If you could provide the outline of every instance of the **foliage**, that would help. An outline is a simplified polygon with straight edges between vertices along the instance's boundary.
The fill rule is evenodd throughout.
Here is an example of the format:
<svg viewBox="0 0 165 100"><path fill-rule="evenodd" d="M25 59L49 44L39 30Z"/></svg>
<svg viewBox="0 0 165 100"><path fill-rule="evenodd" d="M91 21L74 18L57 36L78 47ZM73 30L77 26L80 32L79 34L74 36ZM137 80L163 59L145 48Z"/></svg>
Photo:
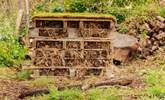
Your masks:
<svg viewBox="0 0 165 100"><path fill-rule="evenodd" d="M87 9L85 5L85 4L84 0L74 0L70 1L70 3L67 7L69 8L65 8L68 10L66 11L75 12L85 12Z"/></svg>
<svg viewBox="0 0 165 100"><path fill-rule="evenodd" d="M5 17L2 15L0 15L0 66L6 66L10 67L14 65L19 65L22 59L24 59L24 56L26 52L26 49L22 46L19 44L18 39L19 38L17 38L13 35L15 30L13 29L15 29L15 25L14 20L13 18L9 18Z"/></svg>
<svg viewBox="0 0 165 100"><path fill-rule="evenodd" d="M35 12L43 12L41 11L48 12L64 12L64 6L57 0L41 0L43 1L39 1L41 2L37 4L36 7Z"/></svg>
<svg viewBox="0 0 165 100"><path fill-rule="evenodd" d="M134 14L139 14L144 12L144 13L146 12L146 8L151 4L155 4L150 7L151 9L153 8L157 9L158 4L158 0L64 0L64 4L59 3L58 0L41 0L43 1L39 3L36 8L37 11L52 12L63 12L65 9L65 12L83 12L102 13L106 13L114 15L117 19L118 23L124 22L126 18L130 16L134 16ZM153 6L155 7L152 7Z"/></svg>
<svg viewBox="0 0 165 100"><path fill-rule="evenodd" d="M114 7L110 7L106 6L108 7L104 8L103 13L107 13L112 15L116 17L118 23L120 23L124 21L131 13L130 9L126 8Z"/></svg>

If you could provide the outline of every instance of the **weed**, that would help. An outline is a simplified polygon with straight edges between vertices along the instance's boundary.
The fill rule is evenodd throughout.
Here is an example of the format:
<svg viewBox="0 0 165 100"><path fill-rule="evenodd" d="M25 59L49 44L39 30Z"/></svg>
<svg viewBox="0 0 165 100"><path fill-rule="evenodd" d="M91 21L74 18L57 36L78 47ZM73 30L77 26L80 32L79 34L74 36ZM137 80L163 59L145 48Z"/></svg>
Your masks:
<svg viewBox="0 0 165 100"><path fill-rule="evenodd" d="M152 86L161 85L159 86L164 85L165 81L165 72L162 70L148 70L147 73L146 77L145 75L145 80L148 86Z"/></svg>
<svg viewBox="0 0 165 100"><path fill-rule="evenodd" d="M58 99L67 100L85 100L84 97L83 93L81 92L83 91L79 91L81 90L74 88L76 89L71 89L67 90L67 89L63 91L59 91L55 88L51 88L50 91L50 96L49 100L60 100Z"/></svg>
<svg viewBox="0 0 165 100"><path fill-rule="evenodd" d="M89 90L88 96L88 100L119 100L119 97L117 97L118 91L118 89L114 88L110 88L106 89L94 89L90 91Z"/></svg>
<svg viewBox="0 0 165 100"><path fill-rule="evenodd" d="M17 79L20 80L25 80L29 79L32 73L32 71L28 70L24 70L22 71L17 73Z"/></svg>
<svg viewBox="0 0 165 100"><path fill-rule="evenodd" d="M164 99L163 98L165 99L165 88L160 86L154 86L152 87L148 87L147 89L147 93L150 93L148 94L152 97L150 98L156 97L160 99Z"/></svg>
<svg viewBox="0 0 165 100"><path fill-rule="evenodd" d="M160 8L160 11L159 12L161 16L165 18L165 7Z"/></svg>

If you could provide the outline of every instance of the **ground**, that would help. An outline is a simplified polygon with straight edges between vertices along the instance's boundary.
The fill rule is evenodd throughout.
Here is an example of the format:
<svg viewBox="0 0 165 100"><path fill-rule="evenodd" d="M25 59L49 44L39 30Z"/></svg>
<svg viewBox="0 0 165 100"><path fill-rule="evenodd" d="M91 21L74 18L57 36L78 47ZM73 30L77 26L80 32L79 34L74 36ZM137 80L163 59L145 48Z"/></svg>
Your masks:
<svg viewBox="0 0 165 100"><path fill-rule="evenodd" d="M39 99L46 100L73 100L77 99L88 100L100 100L98 99L107 100L161 100L159 99L164 100L165 98L165 90L163 89L165 82L165 54L164 50L159 50L153 55L146 58L148 59L141 59L137 58L130 62L126 65L120 66L113 66L113 75L115 75L110 78L100 77L94 77L83 79L75 79L61 78L43 77L27 79L20 80L20 78L18 78L18 71L14 68L0 68L1 73L0 78L0 99L14 100L19 99L20 94L21 94L27 91L34 91L39 89L48 88L51 92L50 93L46 95L46 94L34 96L34 95L27 97L26 97L22 99L29 100L37 100L35 99L41 100ZM98 81L110 79L115 80L119 80L124 77L126 77L132 79L131 84L125 85L127 86L123 86L120 84L113 84L110 86L103 86L89 89L84 91L80 90L74 90L79 92L72 92L74 91L71 89L66 89L59 91L55 90L57 89L56 87L71 85L82 83L85 84L93 84ZM58 98L55 96L59 96ZM69 96L66 95L68 94Z"/></svg>

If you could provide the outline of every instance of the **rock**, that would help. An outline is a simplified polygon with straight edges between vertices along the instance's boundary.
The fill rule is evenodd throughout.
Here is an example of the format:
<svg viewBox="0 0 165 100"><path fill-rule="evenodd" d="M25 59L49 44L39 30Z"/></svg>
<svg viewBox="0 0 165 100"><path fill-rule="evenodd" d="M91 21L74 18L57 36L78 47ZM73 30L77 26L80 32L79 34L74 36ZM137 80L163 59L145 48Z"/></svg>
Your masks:
<svg viewBox="0 0 165 100"><path fill-rule="evenodd" d="M121 48L130 47L139 42L138 41L135 37L125 34L121 34L116 32L112 34L112 46L116 48Z"/></svg>
<svg viewBox="0 0 165 100"><path fill-rule="evenodd" d="M140 50L141 52L141 49L137 39L134 37L129 35L116 33L113 33L112 36L112 45L113 49L112 54L113 52L113 58L112 56L114 64L118 65L120 61L121 62L126 62L128 61L130 56L132 56L132 54L136 51Z"/></svg>

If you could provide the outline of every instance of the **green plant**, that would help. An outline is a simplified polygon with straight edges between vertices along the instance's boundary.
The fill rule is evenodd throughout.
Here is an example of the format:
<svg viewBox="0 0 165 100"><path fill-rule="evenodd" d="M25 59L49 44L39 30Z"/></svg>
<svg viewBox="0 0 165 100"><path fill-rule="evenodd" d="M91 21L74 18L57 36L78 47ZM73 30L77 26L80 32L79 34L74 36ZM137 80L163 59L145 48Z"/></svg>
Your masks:
<svg viewBox="0 0 165 100"><path fill-rule="evenodd" d="M118 92L116 91L119 91L115 88L109 88L107 89L94 89L88 92L88 100L119 100L119 97L117 97Z"/></svg>
<svg viewBox="0 0 165 100"><path fill-rule="evenodd" d="M160 11L159 12L161 16L165 18L165 7L160 8Z"/></svg>
<svg viewBox="0 0 165 100"><path fill-rule="evenodd" d="M126 18L131 14L131 10L127 8L117 7L112 7L108 6L104 8L103 13L107 13L112 15L116 17L118 23L120 23L124 21L125 21Z"/></svg>
<svg viewBox="0 0 165 100"><path fill-rule="evenodd" d="M76 89L67 89L63 91L59 91L55 88L53 88L51 87L50 91L50 95L49 93L50 97L49 100L60 100L58 99L67 100L84 100L84 96L82 92L83 91L79 91L81 90L74 88Z"/></svg>
<svg viewBox="0 0 165 100"><path fill-rule="evenodd" d="M150 97L152 98L165 99L165 90L164 86L165 82L165 72L164 70L160 68L161 69L156 69L152 70L154 69L150 70L152 69L146 71L146 74L143 76L145 76L146 88L147 89L145 89L147 93L149 96Z"/></svg>
<svg viewBox="0 0 165 100"><path fill-rule="evenodd" d="M20 80L24 80L29 79L32 73L32 71L26 70L22 71L17 73L17 79Z"/></svg>
<svg viewBox="0 0 165 100"><path fill-rule="evenodd" d="M161 70L147 70L147 74L145 76L145 82L146 82L148 86L157 86L157 85L161 86L162 85L163 86L165 82L165 70L164 72L161 68Z"/></svg>
<svg viewBox="0 0 165 100"><path fill-rule="evenodd" d="M70 2L68 1L67 0L65 4L67 4L65 6L67 10L67 11L74 12L85 12L87 9L85 5L85 1L83 0L70 0ZM68 3L69 3L69 4L68 5Z"/></svg>
<svg viewBox="0 0 165 100"><path fill-rule="evenodd" d="M147 91L151 97L156 97L160 99L165 99L165 88L160 86L155 86L147 88Z"/></svg>
<svg viewBox="0 0 165 100"><path fill-rule="evenodd" d="M23 46L19 44L19 42L18 38L14 36L15 26L14 17L10 17L10 18L5 17L2 15L0 15L0 66L5 66L12 67L14 65L19 65L24 58L25 55L27 51L27 49L23 47Z"/></svg>

